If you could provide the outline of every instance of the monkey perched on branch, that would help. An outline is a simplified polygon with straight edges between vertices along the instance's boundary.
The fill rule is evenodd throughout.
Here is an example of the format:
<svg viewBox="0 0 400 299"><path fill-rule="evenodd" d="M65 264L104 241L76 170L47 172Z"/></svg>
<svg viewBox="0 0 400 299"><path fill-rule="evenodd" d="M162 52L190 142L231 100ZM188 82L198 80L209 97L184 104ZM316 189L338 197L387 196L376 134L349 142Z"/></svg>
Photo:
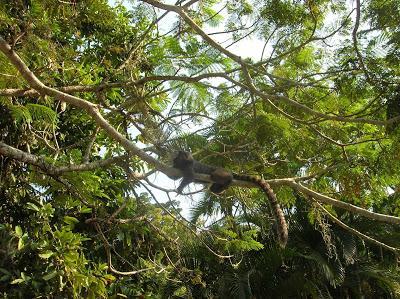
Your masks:
<svg viewBox="0 0 400 299"><path fill-rule="evenodd" d="M190 152L182 151L178 151L176 156L173 160L173 167L181 170L183 174L183 178L178 188L177 189L178 193L182 193L183 189L192 182L203 182L193 178L195 174L203 174L210 175L210 179L212 180L212 184L210 187L210 191L217 194L221 193L229 187L234 179L244 181L251 182L259 186L266 194L269 200L275 217L277 222L277 230L279 243L281 247L285 247L288 239L288 230L286 220L275 195L271 187L264 179L252 176L235 174L223 168L210 166L199 162L195 160Z"/></svg>

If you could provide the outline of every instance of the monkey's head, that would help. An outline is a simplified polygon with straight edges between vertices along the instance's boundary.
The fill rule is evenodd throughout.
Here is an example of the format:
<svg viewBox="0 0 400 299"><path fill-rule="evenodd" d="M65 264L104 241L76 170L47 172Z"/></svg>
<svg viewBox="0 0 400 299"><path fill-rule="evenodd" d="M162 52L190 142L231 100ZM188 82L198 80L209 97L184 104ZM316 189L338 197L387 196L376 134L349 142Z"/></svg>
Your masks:
<svg viewBox="0 0 400 299"><path fill-rule="evenodd" d="M173 160L173 167L178 169L183 170L193 166L194 160L190 152L180 150L176 153L176 157Z"/></svg>
<svg viewBox="0 0 400 299"><path fill-rule="evenodd" d="M179 150L176 155L176 158L184 160L188 160L193 159L191 153L187 151Z"/></svg>

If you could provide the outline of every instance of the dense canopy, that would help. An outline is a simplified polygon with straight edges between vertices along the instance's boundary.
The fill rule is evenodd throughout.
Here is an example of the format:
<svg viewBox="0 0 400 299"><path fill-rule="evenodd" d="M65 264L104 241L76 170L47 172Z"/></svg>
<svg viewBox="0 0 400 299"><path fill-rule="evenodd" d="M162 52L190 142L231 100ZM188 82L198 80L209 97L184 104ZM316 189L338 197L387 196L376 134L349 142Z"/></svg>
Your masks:
<svg viewBox="0 0 400 299"><path fill-rule="evenodd" d="M193 0L163 1L149 0L124 2L100 0L0 0L0 293L6 298L267 298L320 298L398 298L400 294L400 272L398 266L400 242L400 0L335 1L319 0L297 1L281 0L237 1ZM256 184L238 178L221 194L211 193L205 182L213 182L213 176L195 173L196 181L177 194L178 181L185 173L172 167L172 159L178 150L190 151L201 163L265 179L273 188L288 225L288 241L286 247L279 246L274 206Z"/></svg>

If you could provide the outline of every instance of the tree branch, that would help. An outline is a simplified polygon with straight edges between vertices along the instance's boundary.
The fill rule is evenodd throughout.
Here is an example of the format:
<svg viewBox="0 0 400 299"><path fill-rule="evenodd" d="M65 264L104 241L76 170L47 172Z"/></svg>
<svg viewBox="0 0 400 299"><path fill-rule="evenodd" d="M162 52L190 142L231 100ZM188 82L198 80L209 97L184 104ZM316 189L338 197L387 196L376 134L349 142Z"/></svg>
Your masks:
<svg viewBox="0 0 400 299"><path fill-rule="evenodd" d="M358 59L362 69L366 77L370 83L371 79L364 63L363 58L359 50L358 45L357 37L357 33L359 26L361 14L361 5L360 0L356 0L356 16L355 25L353 29L352 36L354 48Z"/></svg>
<svg viewBox="0 0 400 299"><path fill-rule="evenodd" d="M368 210L358 207L349 203L346 203L314 191L298 183L293 180L288 180L284 183L296 190L308 195L326 204L329 204L336 207L344 209L351 212L377 221L389 223L394 224L400 224L400 218L398 217L372 212Z"/></svg>
<svg viewBox="0 0 400 299"><path fill-rule="evenodd" d="M82 109L86 111L95 121L108 135L110 137L119 143L129 153L133 154L162 171L168 169L168 167L153 157L143 151L129 140L106 121L99 111L98 106L90 102L77 97L70 95L47 86L41 82L12 49L4 39L0 36L0 49L17 69L26 81L36 90L42 95L48 95Z"/></svg>
<svg viewBox="0 0 400 299"><path fill-rule="evenodd" d="M400 253L400 249L390 246L375 239L366 235L355 229L349 226L341 221L329 212L328 210L315 200L313 200L314 202L318 207L320 209L335 223L339 226L357 236L361 238L378 246L382 247L395 253L395 254L399 254Z"/></svg>
<svg viewBox="0 0 400 299"><path fill-rule="evenodd" d="M59 91L67 93L92 92L97 92L101 90L108 90L114 88L120 88L125 87L142 85L149 82L156 81L180 81L190 83L196 83L204 79L214 78L218 78L220 77L225 78L225 76L234 71L229 71L224 73L225 72L207 73L203 74L192 77L183 76L179 75L157 75L144 77L138 80L96 84L97 85L76 85L60 87L55 88ZM0 89L0 96L23 96L36 97L41 94L36 90L27 88L15 89Z"/></svg>
<svg viewBox="0 0 400 299"><path fill-rule="evenodd" d="M95 161L90 163L78 164L72 164L67 166L63 166L57 167L45 161L44 158L22 151L16 148L10 146L0 141L0 154L25 163L36 166L43 170L45 172L51 175L58 175L69 172L82 171L89 171L109 166L117 163L127 158L124 156L119 156L110 158L103 160ZM142 176L142 174L138 174L138 178Z"/></svg>
<svg viewBox="0 0 400 299"><path fill-rule="evenodd" d="M120 161L120 160L125 158L124 156L111 158L104 160L84 164L56 167L44 161L43 158L27 153L0 142L0 154L38 167L49 174L58 175L66 172L79 171L84 171L93 170L99 167L104 167ZM289 186L296 190L297 190L315 198L322 202L363 216L377 221L395 224L400 224L400 218L398 217L375 213L348 203L343 202L309 189L290 178L278 179L265 180L273 186ZM175 179L182 176L181 170L169 167L163 171L167 175ZM233 180L232 186L255 188L259 185L247 181ZM213 182L209 175L201 174L195 174L194 178L199 181L206 182ZM146 179L147 174L138 174L134 176L136 180Z"/></svg>
<svg viewBox="0 0 400 299"><path fill-rule="evenodd" d="M122 275L126 276L135 275L145 271L152 270L155 268L153 267L147 268L126 272L122 272L114 268L112 262L112 258L110 248L112 248L112 247L105 237L98 223L94 223L94 225L101 238L103 242L107 257L108 270L117 275Z"/></svg>
<svg viewBox="0 0 400 299"><path fill-rule="evenodd" d="M176 13L185 20L194 31L198 34L209 44L216 49L230 58L234 61L240 64L246 63L241 57L234 54L226 49L215 41L196 24L186 13L184 7L177 6L173 5L164 4L155 0L142 0L142 1L164 10L172 11Z"/></svg>

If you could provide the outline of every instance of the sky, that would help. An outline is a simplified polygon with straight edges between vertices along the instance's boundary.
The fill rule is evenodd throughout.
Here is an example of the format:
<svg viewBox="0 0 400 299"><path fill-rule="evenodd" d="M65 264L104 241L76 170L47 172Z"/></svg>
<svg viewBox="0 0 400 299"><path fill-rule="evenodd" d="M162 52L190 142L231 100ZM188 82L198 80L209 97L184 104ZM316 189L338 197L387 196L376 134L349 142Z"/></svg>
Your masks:
<svg viewBox="0 0 400 299"><path fill-rule="evenodd" d="M261 40L246 38L229 47L229 50L243 58L252 58L259 61L264 44ZM190 209L201 197L203 193L198 193L194 195L187 196L171 192L170 195L171 200L175 200L179 202L183 217L188 218L190 214ZM179 181L173 181L161 172L157 172L148 179L154 184L166 189L173 189L179 186ZM160 32L166 32L170 30L177 18L175 13L170 12L162 20L159 24ZM224 46L228 46L231 42L230 35L224 34L218 34L211 37ZM156 197L158 202L168 202L169 200L167 196L164 192L150 186L148 186ZM191 192L203 189L204 186L197 184L191 184L190 186L186 187L184 191ZM207 26L204 30L208 33L223 31L223 27L224 23L222 22L220 26L212 28ZM113 6L117 5L117 3L121 3L128 8L132 7L129 1L124 0L120 1L113 0L109 0L109 3ZM216 214L213 219L209 219L208 223L213 221L220 216ZM141 187L137 190L140 192L146 192L145 188ZM158 15L160 15L166 11L161 10L156 10ZM172 4L176 1L164 1ZM216 10L220 9L217 4Z"/></svg>
<svg viewBox="0 0 400 299"><path fill-rule="evenodd" d="M228 48L229 50L243 58L252 58L259 61L264 44L261 40L246 38ZM203 195L200 191L198 194L188 196L175 193L170 194L172 200L176 200L180 203L180 207L182 210L182 216L186 218L190 217L190 210ZM158 172L150 178L153 183L162 187L167 188L177 187L179 185L179 181L173 181L161 172ZM171 12L159 22L160 31L168 32L176 21L177 19L176 14ZM219 34L217 35L212 35L212 38L224 46L227 46L231 43L230 34ZM152 188L159 201L163 202L167 202L168 198L165 193L156 189ZM192 192L203 189L204 186L197 184L192 184L185 188L184 192ZM224 27L223 28L224 23L222 21L221 26L212 28L210 27L205 27L204 29L207 33L223 31ZM208 225L221 216L217 214L207 220ZM165 12L163 10L157 10L158 16ZM220 9L217 3L216 12ZM194 130L200 129L196 127Z"/></svg>

